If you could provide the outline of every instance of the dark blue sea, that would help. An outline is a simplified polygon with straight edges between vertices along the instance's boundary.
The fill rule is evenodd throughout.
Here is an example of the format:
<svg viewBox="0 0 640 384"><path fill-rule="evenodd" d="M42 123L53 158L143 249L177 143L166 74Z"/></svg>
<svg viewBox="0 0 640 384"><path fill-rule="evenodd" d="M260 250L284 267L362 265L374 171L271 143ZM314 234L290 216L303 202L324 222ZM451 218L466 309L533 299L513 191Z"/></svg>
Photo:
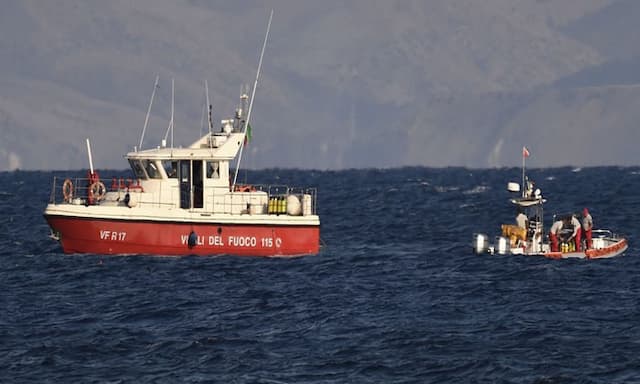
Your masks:
<svg viewBox="0 0 640 384"><path fill-rule="evenodd" d="M49 198L54 172L0 172L0 383L627 383L640 382L640 168L533 169L527 173L548 200L544 225L549 226L552 213L590 209L596 225L627 236L631 246L624 256L600 260L555 260L522 256L474 255L471 244L474 232L497 235L501 223L512 223L516 214L508 202L507 181L521 181L520 168L490 170L411 168L380 170L312 171L278 169L240 173L250 182L317 186L323 248L318 255L294 258L184 257L65 255L52 239L42 213Z"/></svg>

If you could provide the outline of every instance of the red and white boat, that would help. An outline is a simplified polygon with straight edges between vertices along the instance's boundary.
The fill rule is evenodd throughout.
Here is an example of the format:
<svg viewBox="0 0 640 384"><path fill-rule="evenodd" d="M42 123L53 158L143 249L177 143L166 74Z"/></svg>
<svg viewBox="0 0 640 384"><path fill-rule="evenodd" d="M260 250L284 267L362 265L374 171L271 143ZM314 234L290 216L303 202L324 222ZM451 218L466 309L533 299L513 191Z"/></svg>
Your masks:
<svg viewBox="0 0 640 384"><path fill-rule="evenodd" d="M160 148L128 153L126 157L135 175L135 179L114 179L103 181L96 171L90 171L87 179L54 179L50 202L45 209L44 215L52 231L52 236L59 241L65 253L183 255L210 255L223 254L269 256L286 256L316 254L319 250L319 218L316 212L316 188L294 188L287 186L232 185L229 163L239 152L246 134L233 130L204 136L187 148Z"/></svg>
<svg viewBox="0 0 640 384"><path fill-rule="evenodd" d="M528 218L528 228L523 228L510 224L503 224L501 234L495 237L495 242L491 245L488 234L475 234L473 248L477 254L523 255L530 256L542 256L555 259L580 258L586 259L609 258L623 254L628 248L627 240L606 229L592 229L592 246L588 250L583 243L581 251L575 251L575 245L568 241L561 244L558 251L553 251L543 225L543 204L546 200L541 197L535 198L515 198L510 201L525 212Z"/></svg>
<svg viewBox="0 0 640 384"><path fill-rule="evenodd" d="M592 244L590 249L583 245L579 247L582 251L576 251L577 247L568 240L562 243L558 251L553 251L543 224L544 214L543 206L546 202L539 189L533 190L533 184L528 181L524 174L524 158L530 153L523 147L523 168L522 187L517 183L511 182L507 184L510 192L518 193L522 190L522 195L509 201L521 212L527 216L526 226L522 227L512 224L503 224L501 234L495 237L495 242L490 244L488 235L480 233L474 235L473 249L478 254L524 255L533 256L542 256L555 259L580 258L587 259L609 258L623 254L628 248L627 240L606 229L592 229ZM565 225L572 228L569 223L571 215L564 216ZM573 234L573 229L569 232Z"/></svg>
<svg viewBox="0 0 640 384"><path fill-rule="evenodd" d="M220 129L214 133L209 119L210 132L185 148L166 147L166 138L160 147L130 152L126 156L134 175L131 179L114 178L103 180L93 168L89 141L87 140L90 168L87 179L54 179L50 202L43 213L51 229L52 237L59 241L65 253L177 255L215 255L222 254L264 256L287 256L315 254L319 251L320 220L316 212L316 189L285 186L242 185L236 184L237 172L250 125L251 104L245 114L248 95L242 94L240 106L232 119L222 120ZM232 172L231 162L237 158L236 172ZM264 49L264 44L257 71L259 75ZM258 80L257 74L252 96L253 101ZM173 137L173 125L171 121L170 127Z"/></svg>

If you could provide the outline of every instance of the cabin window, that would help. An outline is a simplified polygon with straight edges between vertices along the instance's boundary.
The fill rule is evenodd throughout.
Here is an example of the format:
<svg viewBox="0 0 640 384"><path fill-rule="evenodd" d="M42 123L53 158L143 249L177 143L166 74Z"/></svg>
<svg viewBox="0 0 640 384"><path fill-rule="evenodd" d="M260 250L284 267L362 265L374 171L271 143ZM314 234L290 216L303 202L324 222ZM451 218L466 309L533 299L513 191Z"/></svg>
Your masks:
<svg viewBox="0 0 640 384"><path fill-rule="evenodd" d="M218 161L207 161L207 178L218 179L220 178L220 165Z"/></svg>
<svg viewBox="0 0 640 384"><path fill-rule="evenodd" d="M129 162L132 169L137 179L143 179L141 180L147 179L147 176L142 165L139 160L130 159Z"/></svg>
<svg viewBox="0 0 640 384"><path fill-rule="evenodd" d="M144 164L145 170L146 170L149 177L154 179L158 179L162 178L162 177L159 171L155 162L156 161L150 160L144 160Z"/></svg>
<svg viewBox="0 0 640 384"><path fill-rule="evenodd" d="M177 178L177 161L167 160L163 160L162 163L164 169L169 179L170 178Z"/></svg>

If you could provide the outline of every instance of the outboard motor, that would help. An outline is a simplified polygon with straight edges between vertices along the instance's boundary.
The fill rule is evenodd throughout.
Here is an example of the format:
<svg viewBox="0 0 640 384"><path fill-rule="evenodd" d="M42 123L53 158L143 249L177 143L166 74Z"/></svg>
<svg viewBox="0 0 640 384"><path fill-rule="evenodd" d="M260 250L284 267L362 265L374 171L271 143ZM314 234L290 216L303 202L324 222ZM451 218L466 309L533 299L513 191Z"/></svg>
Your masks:
<svg viewBox="0 0 640 384"><path fill-rule="evenodd" d="M501 236L497 238L497 253L501 255L503 255L507 254L510 250L510 243L508 238Z"/></svg>
<svg viewBox="0 0 640 384"><path fill-rule="evenodd" d="M474 250L476 254L482 254L487 252L489 247L487 235L483 234L477 234L475 235L474 244Z"/></svg>

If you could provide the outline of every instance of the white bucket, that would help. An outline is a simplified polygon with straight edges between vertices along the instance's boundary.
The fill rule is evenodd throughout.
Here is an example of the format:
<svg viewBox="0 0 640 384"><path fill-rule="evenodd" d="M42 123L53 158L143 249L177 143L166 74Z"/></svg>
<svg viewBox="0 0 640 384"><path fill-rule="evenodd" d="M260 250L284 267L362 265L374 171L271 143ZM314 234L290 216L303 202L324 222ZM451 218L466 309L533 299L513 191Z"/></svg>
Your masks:
<svg viewBox="0 0 640 384"><path fill-rule="evenodd" d="M129 201L127 205L128 207L132 208L138 205L139 200L140 198L139 193L129 192Z"/></svg>

